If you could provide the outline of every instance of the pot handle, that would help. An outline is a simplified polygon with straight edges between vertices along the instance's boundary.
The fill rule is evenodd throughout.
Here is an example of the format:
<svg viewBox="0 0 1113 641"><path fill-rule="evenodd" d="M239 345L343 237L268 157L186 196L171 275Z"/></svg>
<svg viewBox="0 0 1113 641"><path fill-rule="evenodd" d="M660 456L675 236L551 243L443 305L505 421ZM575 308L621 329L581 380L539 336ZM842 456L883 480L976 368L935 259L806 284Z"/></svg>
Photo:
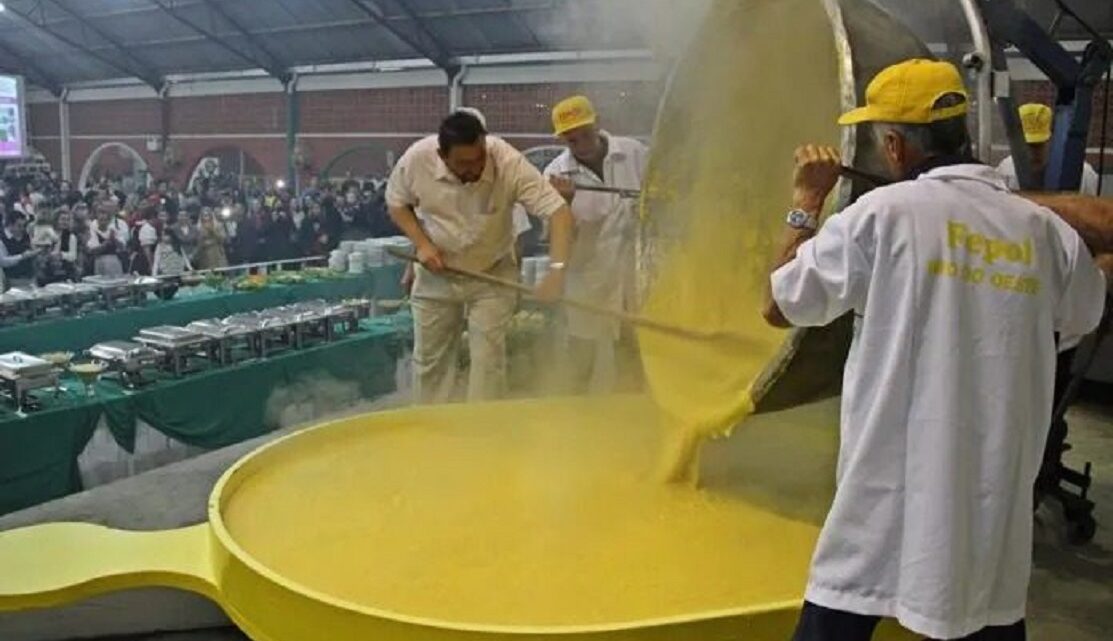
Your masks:
<svg viewBox="0 0 1113 641"><path fill-rule="evenodd" d="M54 523L0 532L0 611L30 609L56 606L109 592L140 587L171 587L195 592L215 600L219 592L212 567L210 531L207 523L180 529L149 532L124 531L84 523Z"/></svg>

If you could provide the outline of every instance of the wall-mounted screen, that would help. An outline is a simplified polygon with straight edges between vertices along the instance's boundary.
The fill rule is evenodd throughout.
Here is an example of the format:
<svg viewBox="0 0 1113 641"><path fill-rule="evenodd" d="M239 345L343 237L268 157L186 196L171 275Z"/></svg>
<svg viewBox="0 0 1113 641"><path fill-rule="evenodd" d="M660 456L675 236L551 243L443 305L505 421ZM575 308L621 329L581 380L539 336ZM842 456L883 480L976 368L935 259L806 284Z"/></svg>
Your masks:
<svg viewBox="0 0 1113 641"><path fill-rule="evenodd" d="M23 79L18 76L0 75L0 159L17 159L27 156L26 139L26 116Z"/></svg>

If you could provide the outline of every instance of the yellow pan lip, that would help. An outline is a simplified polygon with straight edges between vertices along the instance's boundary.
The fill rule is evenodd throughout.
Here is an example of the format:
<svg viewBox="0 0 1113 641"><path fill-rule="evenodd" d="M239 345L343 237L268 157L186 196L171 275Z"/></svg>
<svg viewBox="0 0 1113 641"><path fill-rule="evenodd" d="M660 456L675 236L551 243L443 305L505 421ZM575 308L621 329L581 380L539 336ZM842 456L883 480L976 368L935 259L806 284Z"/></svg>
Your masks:
<svg viewBox="0 0 1113 641"><path fill-rule="evenodd" d="M684 615L603 624L556 626L489 625L470 624L408 615L383 609L375 608L330 596L289 579L266 566L237 543L225 525L220 511L221 499L238 475L260 458L281 447L288 447L298 439L323 430L338 429L358 417L347 417L318 425L273 441L244 456L223 474L213 489L208 504L208 513L210 528L221 545L240 562L270 582L292 592L336 608L366 616L420 626L455 631L515 635L568 635L627 631L636 629L671 626L761 614L802 607L803 598L752 606L702 612ZM390 417L435 411L444 406L432 406L428 408L409 408L370 413L361 417L375 416L376 421L389 421ZM537 401L501 401L497 405L519 405L533 403ZM235 607L235 599L223 594L231 606Z"/></svg>

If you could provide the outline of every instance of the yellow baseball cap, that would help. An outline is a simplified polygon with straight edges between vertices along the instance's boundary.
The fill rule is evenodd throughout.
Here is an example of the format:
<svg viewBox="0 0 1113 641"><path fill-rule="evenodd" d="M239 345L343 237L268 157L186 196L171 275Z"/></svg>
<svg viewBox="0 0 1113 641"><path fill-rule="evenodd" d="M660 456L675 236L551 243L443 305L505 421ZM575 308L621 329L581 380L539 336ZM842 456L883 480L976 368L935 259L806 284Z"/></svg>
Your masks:
<svg viewBox="0 0 1113 641"><path fill-rule="evenodd" d="M555 135L561 135L571 130L596 123L597 117L594 107L588 98L582 95L576 95L560 101L552 110L552 118Z"/></svg>
<svg viewBox="0 0 1113 641"><path fill-rule="evenodd" d="M868 122L882 122L904 124L925 124L962 116L967 113L967 100L958 105L935 108L936 101L947 94L957 94L968 97L962 78L957 68L950 63L925 59L913 59L890 66L882 71L869 83L866 93L866 106L845 113L838 121L840 125L850 125Z"/></svg>
<svg viewBox="0 0 1113 641"><path fill-rule="evenodd" d="M1030 144L1039 144L1047 142L1052 136L1053 111L1050 107L1037 103L1023 104L1019 109L1019 113L1026 142Z"/></svg>

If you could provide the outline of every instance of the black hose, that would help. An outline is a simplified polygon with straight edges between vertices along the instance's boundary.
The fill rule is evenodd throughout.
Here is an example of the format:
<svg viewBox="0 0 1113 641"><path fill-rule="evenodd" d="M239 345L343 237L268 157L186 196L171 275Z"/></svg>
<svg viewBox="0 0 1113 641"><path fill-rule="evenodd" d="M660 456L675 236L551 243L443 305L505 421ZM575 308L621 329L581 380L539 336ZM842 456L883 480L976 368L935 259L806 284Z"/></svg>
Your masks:
<svg viewBox="0 0 1113 641"><path fill-rule="evenodd" d="M1104 92L1104 101L1102 113L1100 145L1099 147L1098 174L1098 196L1102 195L1104 185L1109 126L1109 116L1111 96L1111 80L1113 80L1113 68L1110 68L1106 73Z"/></svg>

